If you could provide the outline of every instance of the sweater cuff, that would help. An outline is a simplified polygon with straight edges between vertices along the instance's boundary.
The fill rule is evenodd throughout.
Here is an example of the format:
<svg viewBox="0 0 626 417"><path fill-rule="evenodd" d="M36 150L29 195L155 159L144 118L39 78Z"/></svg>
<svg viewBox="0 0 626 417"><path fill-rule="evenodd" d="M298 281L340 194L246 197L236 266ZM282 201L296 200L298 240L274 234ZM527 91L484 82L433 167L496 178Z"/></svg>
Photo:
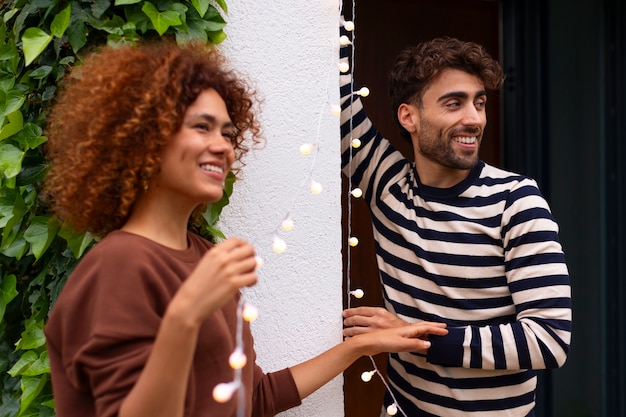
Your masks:
<svg viewBox="0 0 626 417"><path fill-rule="evenodd" d="M444 336L433 335L429 335L429 341L431 342L431 346L428 350L426 356L427 362L434 364L443 366L460 367L463 365L463 361L464 349L463 344L465 336L465 328L448 328L448 334Z"/></svg>

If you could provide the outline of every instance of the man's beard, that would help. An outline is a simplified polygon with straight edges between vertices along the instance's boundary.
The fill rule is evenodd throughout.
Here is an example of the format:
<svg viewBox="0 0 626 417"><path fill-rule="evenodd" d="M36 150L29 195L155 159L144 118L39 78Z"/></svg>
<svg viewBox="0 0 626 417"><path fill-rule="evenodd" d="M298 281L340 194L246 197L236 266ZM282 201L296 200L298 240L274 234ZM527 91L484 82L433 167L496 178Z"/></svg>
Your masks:
<svg viewBox="0 0 626 417"><path fill-rule="evenodd" d="M447 137L444 135L442 130L437 131L429 122L421 117L420 122L418 152L426 158L447 168L465 170L473 168L478 163L478 151L466 150L461 149L459 153L454 151L451 136L462 134L470 137L476 136L478 150L482 136L479 128L475 128L469 127L453 129Z"/></svg>

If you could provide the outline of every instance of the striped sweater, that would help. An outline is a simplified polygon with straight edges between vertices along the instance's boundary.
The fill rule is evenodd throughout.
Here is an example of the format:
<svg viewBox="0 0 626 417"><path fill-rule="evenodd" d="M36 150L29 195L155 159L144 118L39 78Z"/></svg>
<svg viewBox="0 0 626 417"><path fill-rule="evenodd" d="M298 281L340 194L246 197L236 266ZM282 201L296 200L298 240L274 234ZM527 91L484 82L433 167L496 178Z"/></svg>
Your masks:
<svg viewBox="0 0 626 417"><path fill-rule="evenodd" d="M342 114L342 168L354 187L361 188L370 210L380 279L386 308L408 322L427 320L447 322L449 335L431 338L432 345L426 355L403 353L389 355L388 375L391 392L403 414L409 417L430 416L498 416L534 416L536 370L562 366L567 358L571 334L571 305L569 276L562 249L558 239L558 227L534 180L496 168L480 161L465 180L451 188L443 189L421 185L414 165L385 139L366 116L359 97L354 94L350 75L341 75ZM361 147L350 146L353 138L361 139Z"/></svg>

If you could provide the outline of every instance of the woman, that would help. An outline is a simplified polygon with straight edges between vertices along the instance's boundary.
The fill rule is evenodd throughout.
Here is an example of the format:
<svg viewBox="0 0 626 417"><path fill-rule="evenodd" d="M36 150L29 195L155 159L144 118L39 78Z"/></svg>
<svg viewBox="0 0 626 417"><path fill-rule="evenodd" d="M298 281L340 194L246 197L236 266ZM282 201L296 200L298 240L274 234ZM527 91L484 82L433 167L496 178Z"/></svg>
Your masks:
<svg viewBox="0 0 626 417"><path fill-rule="evenodd" d="M228 360L235 347L239 288L256 284L254 247L235 237L214 245L191 231L206 204L219 200L227 173L257 141L260 128L253 112L255 94L227 67L223 58L213 49L197 45L182 47L166 42L105 49L89 57L67 80L48 118L48 155L51 167L45 186L54 212L78 231L88 231L103 238L79 263L56 302L46 328L57 416L150 416L234 416L238 406L236 399L219 404L210 395L216 384L234 379ZM428 323L354 336L307 362L266 375L256 364L249 325L242 331L248 364L240 371L246 416L270 416L299 404L301 400L341 372L359 357L385 351L426 352L428 334L446 334L443 325Z"/></svg>

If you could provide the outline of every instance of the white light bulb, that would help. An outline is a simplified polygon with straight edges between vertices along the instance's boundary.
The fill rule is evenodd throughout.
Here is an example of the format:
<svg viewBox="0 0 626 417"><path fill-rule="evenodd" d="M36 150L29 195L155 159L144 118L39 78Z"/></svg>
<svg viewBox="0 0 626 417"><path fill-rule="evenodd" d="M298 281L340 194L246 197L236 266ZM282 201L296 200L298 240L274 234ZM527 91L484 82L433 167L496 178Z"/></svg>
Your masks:
<svg viewBox="0 0 626 417"><path fill-rule="evenodd" d="M257 308L252 305L248 303L245 303L242 312L242 317L245 321L250 322L251 322L257 319L259 314Z"/></svg>
<svg viewBox="0 0 626 417"><path fill-rule="evenodd" d="M241 348L236 348L231 354L229 357L229 364L232 369L241 369L245 366L247 362L247 358L245 354Z"/></svg>
<svg viewBox="0 0 626 417"><path fill-rule="evenodd" d="M361 374L361 378L363 382L370 382L375 372L376 371L366 371Z"/></svg>
<svg viewBox="0 0 626 417"><path fill-rule="evenodd" d="M228 383L221 383L215 386L212 393L215 401L220 403L224 403L228 401L232 398L233 394L239 387L239 383L233 382Z"/></svg>
<svg viewBox="0 0 626 417"><path fill-rule="evenodd" d="M359 242L358 238L354 236L349 238L348 243L351 247L353 247L357 246Z"/></svg>
<svg viewBox="0 0 626 417"><path fill-rule="evenodd" d="M279 237L275 236L273 239L273 251L278 254L282 254L286 250L287 246L285 241Z"/></svg>
<svg viewBox="0 0 626 417"><path fill-rule="evenodd" d="M340 44L340 45L345 46L351 44L351 42L348 36L344 35L342 35L339 40Z"/></svg>
<svg viewBox="0 0 626 417"><path fill-rule="evenodd" d="M342 62L338 64L338 65L340 72L344 73L348 72L350 68L348 63L346 62Z"/></svg>
<svg viewBox="0 0 626 417"><path fill-rule="evenodd" d="M348 31L353 31L354 29L354 22L350 21L345 21L343 24L344 28Z"/></svg>
<svg viewBox="0 0 626 417"><path fill-rule="evenodd" d="M341 106L337 104L334 104L330 106L331 112L331 114L337 116L341 114Z"/></svg>
<svg viewBox="0 0 626 417"><path fill-rule="evenodd" d="M351 146L356 149L357 147L358 149L361 145L361 143L360 139L356 138L351 141Z"/></svg>
<svg viewBox="0 0 626 417"><path fill-rule="evenodd" d="M357 289L352 291L349 293L355 297L355 298L360 299L364 296L364 291L361 289Z"/></svg>
<svg viewBox="0 0 626 417"><path fill-rule="evenodd" d="M370 91L367 87L363 87L356 93L359 95L363 97L367 97L370 93Z"/></svg>
<svg viewBox="0 0 626 417"><path fill-rule="evenodd" d="M396 415L398 410L396 405L397 404L393 403L392 404L388 406L386 410L388 415L391 416L392 416Z"/></svg>
<svg viewBox="0 0 626 417"><path fill-rule="evenodd" d="M312 180L311 183L310 189L313 194L319 194L321 193L323 189L322 184L321 184L318 182Z"/></svg>
<svg viewBox="0 0 626 417"><path fill-rule="evenodd" d="M294 226L294 222L293 221L289 216L282 221L281 226L282 230L288 232L292 230Z"/></svg>
<svg viewBox="0 0 626 417"><path fill-rule="evenodd" d="M313 148L313 145L311 144L304 144L300 146L300 153L303 155L309 155L311 152Z"/></svg>
<svg viewBox="0 0 626 417"><path fill-rule="evenodd" d="M351 191L351 195L356 198L360 198L362 195L363 194L361 189L359 188L355 188Z"/></svg>
<svg viewBox="0 0 626 417"><path fill-rule="evenodd" d="M259 255L255 256L255 263L256 261L255 270L256 270L260 269L263 265L264 264L263 257L262 259Z"/></svg>

